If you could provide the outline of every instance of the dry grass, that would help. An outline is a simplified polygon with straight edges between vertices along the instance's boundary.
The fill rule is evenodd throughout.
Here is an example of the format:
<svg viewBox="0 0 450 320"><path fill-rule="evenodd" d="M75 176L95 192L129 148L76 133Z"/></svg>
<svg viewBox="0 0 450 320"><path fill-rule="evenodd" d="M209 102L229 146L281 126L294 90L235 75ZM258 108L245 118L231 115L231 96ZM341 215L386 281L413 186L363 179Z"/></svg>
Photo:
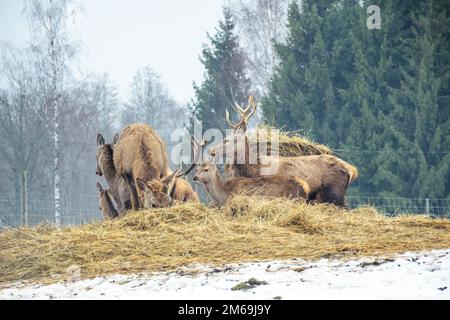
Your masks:
<svg viewBox="0 0 450 320"><path fill-rule="evenodd" d="M385 217L371 208L360 208L349 212L329 205L311 205L284 199L273 199L249 198L240 196L233 199L223 208L212 208L197 204L180 205L171 208L133 212L120 219L95 223L77 227L56 228L50 225L0 232L0 283L24 279L52 282L64 279L67 268L72 265L80 266L83 278L109 274L172 270L192 263L215 264L276 259L284 259L296 257L311 259L326 257L354 257L364 255L376 256L393 254L411 250L450 248L450 221L434 219L423 216L405 216L394 218Z"/></svg>
<svg viewBox="0 0 450 320"><path fill-rule="evenodd" d="M308 138L301 135L297 132L291 132L280 130L279 133L279 145L278 152L280 156L287 157L303 156L312 155L329 154L333 154L332 150L328 147L322 144L318 144L314 142ZM261 140L260 138L256 138L256 135L250 135L250 143L254 143ZM270 130L275 128L265 125L258 128ZM270 142L270 133L267 137L267 142Z"/></svg>

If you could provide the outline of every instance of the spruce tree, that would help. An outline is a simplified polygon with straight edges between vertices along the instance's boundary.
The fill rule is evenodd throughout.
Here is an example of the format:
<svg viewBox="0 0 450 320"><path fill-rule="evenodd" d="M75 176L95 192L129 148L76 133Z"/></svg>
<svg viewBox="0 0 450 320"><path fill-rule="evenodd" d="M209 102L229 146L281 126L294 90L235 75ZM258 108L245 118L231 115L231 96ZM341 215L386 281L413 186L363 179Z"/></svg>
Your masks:
<svg viewBox="0 0 450 320"><path fill-rule="evenodd" d="M243 105L245 104L248 98L249 90L249 81L245 73L244 57L242 51L239 46L239 38L234 34L235 24L235 20L229 9L224 8L224 20L219 22L219 25L214 36L208 36L210 44L204 46L201 57L201 61L205 68L204 81L200 86L194 83L195 97L190 105L193 118L201 122L204 130L211 128L219 129L223 132L227 128L224 120L226 108L232 108L234 100Z"/></svg>
<svg viewBox="0 0 450 320"><path fill-rule="evenodd" d="M330 133L327 119L334 105L334 94L329 67L330 55L330 48L326 41L325 36L328 24L324 17L327 7L322 2L316 3L312 1L303 1L301 10L297 2L292 2L289 8L288 17L288 35L286 43L278 43L274 46L280 59L280 63L271 82L268 95L262 103L266 121L280 127L290 130L296 130L300 128L303 133L310 136L321 143L334 136Z"/></svg>
<svg viewBox="0 0 450 320"><path fill-rule="evenodd" d="M387 154L382 154L377 157L377 161L386 174L386 180L397 181L396 185L391 183L388 189L393 194L405 196L442 198L448 196L450 192L446 177L449 173L448 137L450 133L449 120L448 114L443 113L439 106L440 94L446 90L441 74L449 73L449 66L443 66L444 70L437 69L439 56L443 54L440 50L446 46L441 41L447 41L440 30L433 26L440 23L446 18L442 11L436 9L433 4L428 2L413 8L407 17L408 24L402 35L402 43L400 47L404 61L400 68L400 81L398 86L390 86L389 102L392 109L385 121L388 125L388 133L385 140L390 141L395 151L390 153L388 159Z"/></svg>
<svg viewBox="0 0 450 320"><path fill-rule="evenodd" d="M382 14L381 30L369 30L366 26L367 14L366 9L373 1L305 1L300 8L296 1L291 4L288 16L288 36L285 43L274 43L280 63L271 80L268 93L262 102L266 121L279 127L302 131L315 139L336 149L339 156L358 165L361 175L352 192L371 196L434 197L450 197L450 76L449 8L444 0L430 2L412 1L406 3L399 1L378 1Z"/></svg>

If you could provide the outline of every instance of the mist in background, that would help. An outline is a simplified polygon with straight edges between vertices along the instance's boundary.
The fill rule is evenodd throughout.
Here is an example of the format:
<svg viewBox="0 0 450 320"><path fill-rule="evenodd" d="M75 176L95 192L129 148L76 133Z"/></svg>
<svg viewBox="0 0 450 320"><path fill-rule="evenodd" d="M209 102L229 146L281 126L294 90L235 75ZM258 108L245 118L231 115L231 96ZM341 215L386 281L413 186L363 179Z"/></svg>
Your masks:
<svg viewBox="0 0 450 320"><path fill-rule="evenodd" d="M223 1L219 0L168 1L160 0L141 1L137 0L86 0L78 2L83 9L77 16L77 40L82 42L83 51L79 58L81 62L83 72L108 73L111 79L117 84L121 98L126 98L129 93L129 87L135 73L143 66L150 65L155 72L163 75L162 80L168 85L177 103L187 103L193 95L192 83L203 79L203 69L198 57L207 38L206 32L213 32L222 14ZM0 41L12 41L18 46L29 40L28 23L22 12L24 4L23 0L0 0Z"/></svg>

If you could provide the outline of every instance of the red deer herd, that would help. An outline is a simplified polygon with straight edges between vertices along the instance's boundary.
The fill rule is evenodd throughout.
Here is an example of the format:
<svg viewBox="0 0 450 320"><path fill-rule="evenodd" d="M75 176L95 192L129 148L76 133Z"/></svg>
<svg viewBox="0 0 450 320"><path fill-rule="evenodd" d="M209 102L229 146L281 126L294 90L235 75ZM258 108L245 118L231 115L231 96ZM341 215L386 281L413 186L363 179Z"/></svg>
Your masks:
<svg viewBox="0 0 450 320"><path fill-rule="evenodd" d="M245 109L235 103L234 107L238 113L239 121L233 124L226 109L226 120L233 133L209 148L209 158L204 160L204 151L207 145L206 141L199 142L191 136L192 163L186 171L177 170L171 173L168 163L168 158L165 144L152 128L144 124L135 124L127 126L120 135L116 134L111 144L106 144L102 134L97 135L97 175L104 176L110 189L105 189L97 183L100 210L105 218L113 219L122 215L128 210L168 207L177 202L199 202L198 195L183 177L196 168L193 180L202 184L207 192L216 204L223 204L232 196L238 194L271 197L299 198L311 202L331 203L340 206L345 206L345 194L348 187L358 176L357 168L332 155L317 155L290 157L268 155L258 156L256 163L250 163L249 153L251 148L247 133L248 120L255 114L257 106L251 96L248 105ZM230 179L225 180L216 165L219 155L223 156L226 163L225 170ZM269 175L263 174L266 163L275 165L277 172ZM237 161L239 153L245 155L244 161ZM223 150L233 150L235 154L228 154Z"/></svg>

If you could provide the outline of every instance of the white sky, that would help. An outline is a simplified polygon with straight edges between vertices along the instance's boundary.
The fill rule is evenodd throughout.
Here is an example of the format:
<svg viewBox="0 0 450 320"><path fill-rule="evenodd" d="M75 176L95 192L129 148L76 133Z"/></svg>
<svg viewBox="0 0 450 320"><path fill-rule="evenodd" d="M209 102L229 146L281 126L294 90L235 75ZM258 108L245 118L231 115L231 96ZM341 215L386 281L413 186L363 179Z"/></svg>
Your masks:
<svg viewBox="0 0 450 320"><path fill-rule="evenodd" d="M91 72L100 73L107 72L119 87L122 98L126 98L132 77L139 68L148 65L161 74L171 93L178 102L185 103L193 96L192 84L194 80L198 83L203 79L203 68L198 59L202 49L202 43L207 42L206 32L212 34L222 16L223 0L80 0L84 9L81 19L81 39L85 45L81 59L84 69ZM23 0L0 0L0 41L7 40L19 45L28 40L28 25L22 14Z"/></svg>

